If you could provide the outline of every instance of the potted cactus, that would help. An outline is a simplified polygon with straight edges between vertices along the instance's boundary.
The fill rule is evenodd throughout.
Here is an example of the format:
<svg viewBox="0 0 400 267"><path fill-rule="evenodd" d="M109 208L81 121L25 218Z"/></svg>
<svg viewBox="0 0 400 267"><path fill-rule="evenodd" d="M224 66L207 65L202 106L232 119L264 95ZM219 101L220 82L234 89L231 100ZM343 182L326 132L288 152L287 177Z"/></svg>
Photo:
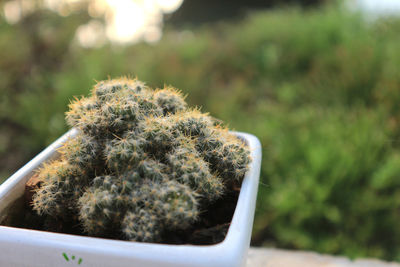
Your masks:
<svg viewBox="0 0 400 267"><path fill-rule="evenodd" d="M147 266L191 266L239 266L243 263L250 236L260 166L260 149L257 139L249 135L231 133L218 121L197 109L189 108L180 92L171 87L152 91L139 80L122 79L102 81L95 85L90 96L73 101L66 115L67 123L74 128L35 159L0 187L0 218L7 227L1 227L0 232L15 238L23 229L10 228L17 217L21 226L42 231L28 230L32 239L23 248L31 254L33 244L57 251L59 258L52 263L60 266L60 261L66 264L76 260L76 264L91 266L107 266L117 259L120 266L142 265ZM13 216L21 192L10 194L33 176L36 181L34 192L24 192L29 195L26 216ZM250 195L245 196L241 193L232 222L221 222L221 217L232 219L234 209L229 209L230 202L235 204L241 182L246 177L241 187ZM230 238L242 243L227 243L231 232L238 230L237 236ZM14 244L8 237L6 242L0 238L0 248ZM246 216L236 220L246 222L247 226L234 224L235 216ZM240 207L248 210L241 215L236 213ZM44 260L37 266L50 265L51 262ZM14 265L22 265L21 261L16 260ZM201 258L204 253L212 258ZM197 244L213 244L204 247ZM226 256L217 256L224 251ZM157 252L165 255L156 257ZM116 239L136 242L116 241ZM46 256L52 258L47 251Z"/></svg>

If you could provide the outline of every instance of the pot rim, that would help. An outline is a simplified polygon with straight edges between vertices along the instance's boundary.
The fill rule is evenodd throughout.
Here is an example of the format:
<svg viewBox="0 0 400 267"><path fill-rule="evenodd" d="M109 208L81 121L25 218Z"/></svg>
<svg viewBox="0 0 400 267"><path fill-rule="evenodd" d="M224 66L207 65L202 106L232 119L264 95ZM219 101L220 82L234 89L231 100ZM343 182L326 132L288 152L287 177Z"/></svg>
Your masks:
<svg viewBox="0 0 400 267"><path fill-rule="evenodd" d="M148 261L161 263L154 257L154 250L158 253L157 258L163 258L163 263L168 262L180 267L179 262L185 265L187 257L191 257L191 266L241 266L244 262L250 242L258 186L261 161L261 145L258 139L250 134L239 132L233 132L247 142L251 150L251 161L249 169L243 180L233 217L225 239L220 243L209 245L182 245L151 243L108 239L42 231L4 226L0 226L0 259L3 244L19 245L23 244L29 247L40 246L47 249L51 248L68 251L78 251L82 254L115 256L124 259L134 259L148 266ZM71 129L53 143L0 185L0 221L4 216L8 207L24 193L26 182L41 164L55 156L57 149L69 138L77 134L77 129ZM177 259L177 255L182 255L183 259ZM214 259L211 263L209 259Z"/></svg>

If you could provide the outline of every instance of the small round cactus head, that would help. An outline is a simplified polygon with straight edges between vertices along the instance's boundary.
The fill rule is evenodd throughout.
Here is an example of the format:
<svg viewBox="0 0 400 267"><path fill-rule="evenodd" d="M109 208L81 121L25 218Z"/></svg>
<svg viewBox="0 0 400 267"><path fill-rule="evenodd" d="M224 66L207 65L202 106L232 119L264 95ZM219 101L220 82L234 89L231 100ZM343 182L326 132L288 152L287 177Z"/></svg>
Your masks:
<svg viewBox="0 0 400 267"><path fill-rule="evenodd" d="M115 98L116 95L124 94L129 95L138 94L142 93L145 89L144 83L136 79L120 78L121 79L116 79L101 81L97 83L94 87L92 91L92 95L96 97L98 100L106 102Z"/></svg>
<svg viewBox="0 0 400 267"><path fill-rule="evenodd" d="M80 99L77 99L76 97L75 101L71 102L69 106L69 110L66 114L66 120L69 126L74 127L78 127L82 126L82 123L85 117L90 113L92 113L99 108L99 106L97 102L94 98L90 98L84 97Z"/></svg>
<svg viewBox="0 0 400 267"><path fill-rule="evenodd" d="M126 213L122 221L122 230L124 237L128 240L148 242L156 242L161 240L161 226L158 219L156 215L151 212L151 210L145 209L137 208Z"/></svg>
<svg viewBox="0 0 400 267"><path fill-rule="evenodd" d="M210 162L211 168L225 180L236 180L238 181L244 177L250 162L250 152L246 144L240 139L225 128L217 127L209 131L201 138L197 139L197 147L202 153L205 159Z"/></svg>
<svg viewBox="0 0 400 267"><path fill-rule="evenodd" d="M201 217L214 202L222 200L230 188L228 184L239 181L244 177L251 159L249 150L245 143L220 125L213 118L197 109L188 108L181 92L173 87L167 87L154 91L136 79L121 78L112 80L101 81L94 86L90 96L76 99L69 105L70 109L66 114L67 123L80 131L74 138L70 139L59 149L60 159L43 166L38 175L43 184L33 196L33 209L39 214L61 219L70 216L76 225L81 225L83 232L90 235L148 242L163 242L163 233L186 231L200 221Z"/></svg>
<svg viewBox="0 0 400 267"><path fill-rule="evenodd" d="M131 169L137 166L139 162L146 158L145 151L145 146L147 145L147 141L143 138L137 135L136 135L134 131L128 131L120 138L115 138L111 140L107 141L104 150L104 157L106 161L107 167L112 171L121 173L125 170Z"/></svg>
<svg viewBox="0 0 400 267"><path fill-rule="evenodd" d="M79 199L78 203L79 213L79 218L81 221L85 231L91 235L98 236L103 236L109 234L115 226L119 224L123 214L123 209L126 205L127 197L122 194L122 184L119 178L114 176L99 176L94 179L93 183Z"/></svg>
<svg viewBox="0 0 400 267"><path fill-rule="evenodd" d="M64 144L59 150L59 151L68 162L74 165L77 165L83 169L90 171L95 170L96 166L100 165L102 161L101 152L101 148L95 138L91 136L81 133L73 138L68 139Z"/></svg>
<svg viewBox="0 0 400 267"><path fill-rule="evenodd" d="M175 148L172 152L167 155L167 160L171 168L171 175L176 180L193 188L205 199L209 201L213 201L221 197L224 191L224 187L222 179L212 173L208 162L205 161L196 150L194 144L190 143L187 143Z"/></svg>
<svg viewBox="0 0 400 267"><path fill-rule="evenodd" d="M201 113L198 109L193 109L187 111L178 113L174 115L173 122L173 128L177 130L185 136L198 138L203 136L209 131L207 130L214 126L214 121L211 117L206 114Z"/></svg>
<svg viewBox="0 0 400 267"><path fill-rule="evenodd" d="M157 193L157 197L161 200L162 206L162 218L167 229L184 229L190 226L198 218L199 212L199 206L198 199L199 195L187 185L171 180L173 181L167 181L162 185L160 187L159 193Z"/></svg>
<svg viewBox="0 0 400 267"><path fill-rule="evenodd" d="M172 87L165 87L165 88L161 90L157 90L154 94L154 98L155 98L157 104L162 108L164 115L171 114L175 114L175 113L184 111L187 107L187 105L183 98L185 98L180 91Z"/></svg>
<svg viewBox="0 0 400 267"><path fill-rule="evenodd" d="M71 164L65 160L55 161L44 165L40 170L38 177L42 184L40 188L33 197L33 209L37 211L38 214L43 214L55 217L63 217L68 216L72 213L76 213L75 205L77 200L83 193L83 187L88 184L88 179L87 174L84 169L76 165Z"/></svg>

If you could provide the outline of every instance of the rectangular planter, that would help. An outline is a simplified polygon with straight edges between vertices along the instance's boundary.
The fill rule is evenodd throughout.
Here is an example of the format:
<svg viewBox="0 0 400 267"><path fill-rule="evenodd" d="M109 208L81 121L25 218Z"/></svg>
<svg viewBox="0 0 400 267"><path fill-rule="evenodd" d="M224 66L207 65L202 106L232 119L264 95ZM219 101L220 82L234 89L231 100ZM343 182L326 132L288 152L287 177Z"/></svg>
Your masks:
<svg viewBox="0 0 400 267"><path fill-rule="evenodd" d="M0 266L91 266L95 267L106 266L144 266L148 267L165 266L175 267L184 266L198 267L203 266L224 266L229 267L244 266L250 241L259 179L261 159L261 144L255 136L244 133L235 133L250 145L252 161L249 169L243 181L236 208L226 238L220 243L213 245L175 245L144 243L97 238L64 234L2 226L0 226ZM0 221L3 220L14 203L23 196L26 182L43 162L57 156L57 149L70 137L76 135L76 130L72 129L53 143L13 175L0 186Z"/></svg>

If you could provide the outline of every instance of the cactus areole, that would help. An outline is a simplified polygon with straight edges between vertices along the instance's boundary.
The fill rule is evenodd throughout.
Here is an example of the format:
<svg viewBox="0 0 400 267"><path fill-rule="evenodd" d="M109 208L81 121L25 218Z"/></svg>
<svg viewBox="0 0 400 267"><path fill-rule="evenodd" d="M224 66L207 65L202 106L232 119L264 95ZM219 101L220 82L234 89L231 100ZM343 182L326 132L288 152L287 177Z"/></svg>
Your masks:
<svg viewBox="0 0 400 267"><path fill-rule="evenodd" d="M38 173L41 185L35 192L32 199L33 210L41 217L45 218L48 225L55 221L79 226L84 235L148 242L174 242L175 237L188 232L195 233L194 227L200 223L208 213L226 198L242 180L250 162L249 150L246 144L222 126L220 122L194 108L189 108L180 91L171 87L155 90L150 89L138 80L123 78L103 81L95 85L89 97L83 97L72 102L66 116L67 124L79 130L79 134L65 143L60 149L60 158L42 166ZM211 230L202 234L209 234Z"/></svg>

